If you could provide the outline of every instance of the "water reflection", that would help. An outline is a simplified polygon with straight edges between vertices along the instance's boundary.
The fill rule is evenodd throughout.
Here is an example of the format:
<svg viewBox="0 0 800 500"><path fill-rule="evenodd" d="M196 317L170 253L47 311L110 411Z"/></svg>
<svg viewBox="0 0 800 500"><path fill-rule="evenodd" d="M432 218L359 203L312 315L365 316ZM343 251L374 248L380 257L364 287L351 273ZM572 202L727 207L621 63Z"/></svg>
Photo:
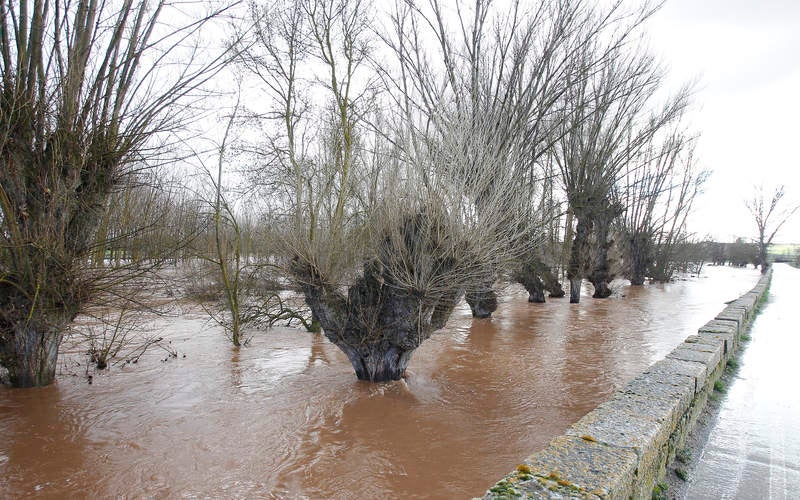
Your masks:
<svg viewBox="0 0 800 500"><path fill-rule="evenodd" d="M92 385L66 371L54 387L38 390L0 390L0 497L33 494L37 484L56 496L179 496L309 498L397 497L442 498L476 496L528 454L542 446L719 311L725 302L753 285L758 272L709 267L711 277L663 286L619 287L617 297L606 300L585 299L575 306L562 299L531 305L523 288L508 287L492 320L473 320L466 305L458 308L445 329L431 338L413 355L407 380L378 386L356 381L346 357L322 336L280 327L254 337L249 347L234 351L219 330L209 327L202 315L187 314L159 325L181 356L164 362L162 353L148 352L136 366L124 366L96 376Z"/></svg>

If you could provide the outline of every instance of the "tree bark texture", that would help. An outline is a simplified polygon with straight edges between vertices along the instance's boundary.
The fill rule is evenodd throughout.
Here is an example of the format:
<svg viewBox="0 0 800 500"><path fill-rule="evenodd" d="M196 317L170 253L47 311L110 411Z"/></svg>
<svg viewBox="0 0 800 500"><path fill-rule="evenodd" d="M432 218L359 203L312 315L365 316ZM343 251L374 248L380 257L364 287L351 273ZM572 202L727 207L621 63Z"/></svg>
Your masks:
<svg viewBox="0 0 800 500"><path fill-rule="evenodd" d="M649 268L652 262L651 239L649 234L642 232L636 232L631 235L629 241L630 273L630 280L632 285L639 286L643 285Z"/></svg>
<svg viewBox="0 0 800 500"><path fill-rule="evenodd" d="M570 252L570 258L567 270L567 277L570 282L570 303L579 303L581 283L583 276L585 263L589 250L589 237L593 224L588 216L575 214L577 221L573 243Z"/></svg>
<svg viewBox="0 0 800 500"><path fill-rule="evenodd" d="M514 280L523 285L529 293L528 301L532 303L545 303L545 289L549 292L550 297L563 297L565 294L563 289L549 267L537 257L533 257L521 266L513 276Z"/></svg>
<svg viewBox="0 0 800 500"><path fill-rule="evenodd" d="M498 305L496 293L489 283L475 290L469 291L465 294L465 298L471 309L472 316L476 318L489 318L496 309Z"/></svg>
<svg viewBox="0 0 800 500"><path fill-rule="evenodd" d="M8 371L11 384L15 387L23 388L49 385L54 381L57 362L58 349L62 336L59 329L48 328L20 322L8 328L4 328L0 342L0 360Z"/></svg>
<svg viewBox="0 0 800 500"><path fill-rule="evenodd" d="M565 296L565 293L561 284L556 277L549 268L543 273L542 278L544 282L545 289L548 291L549 297L554 298L560 298Z"/></svg>
<svg viewBox="0 0 800 500"><path fill-rule="evenodd" d="M523 284L528 292L529 293L528 302L533 303L546 303L544 285L541 279L537 276L532 276L530 280Z"/></svg>
<svg viewBox="0 0 800 500"><path fill-rule="evenodd" d="M570 286L570 303L574 303L576 304L580 302L580 291L582 283L582 278L579 277L569 278Z"/></svg>
<svg viewBox="0 0 800 500"><path fill-rule="evenodd" d="M370 262L365 265L363 274L348 290L346 296L334 286L326 284L313 270L312 266L293 264L293 271L300 281L306 301L321 326L326 337L346 354L354 369L358 379L376 382L399 380L404 374L414 350L435 331L443 327L461 296L458 292L447 293L436 297L431 297L409 292L396 285L379 262Z"/></svg>
<svg viewBox="0 0 800 500"><path fill-rule="evenodd" d="M769 268L769 264L767 258L767 245L761 244L759 246L759 255L761 274L766 274Z"/></svg>
<svg viewBox="0 0 800 500"><path fill-rule="evenodd" d="M612 293L609 284L614 277L610 270L608 255L609 250L614 242L609 237L611 223L616 213L616 208L613 204L598 209L598 213L595 219L596 251L593 265L588 278L594 287L594 291L593 298L608 298Z"/></svg>

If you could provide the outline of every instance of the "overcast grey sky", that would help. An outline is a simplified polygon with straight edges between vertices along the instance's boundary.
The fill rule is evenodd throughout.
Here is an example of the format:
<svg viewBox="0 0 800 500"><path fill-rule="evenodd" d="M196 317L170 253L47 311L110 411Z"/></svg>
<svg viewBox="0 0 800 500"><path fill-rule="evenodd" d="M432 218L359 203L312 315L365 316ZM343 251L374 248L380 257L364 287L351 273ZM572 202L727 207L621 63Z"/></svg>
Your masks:
<svg viewBox="0 0 800 500"><path fill-rule="evenodd" d="M701 236L709 234L717 239L730 240L737 236L755 236L755 227L744 206L744 199L752 193L754 185L762 184L769 190L777 184L785 184L788 199L800 203L800 124L800 0L668 0L651 21L649 30L652 48L670 68L670 79L673 84L698 78L694 109L688 118L692 128L701 134L697 150L700 165L714 171L689 223L689 229ZM800 213L779 234L775 241L800 243Z"/></svg>

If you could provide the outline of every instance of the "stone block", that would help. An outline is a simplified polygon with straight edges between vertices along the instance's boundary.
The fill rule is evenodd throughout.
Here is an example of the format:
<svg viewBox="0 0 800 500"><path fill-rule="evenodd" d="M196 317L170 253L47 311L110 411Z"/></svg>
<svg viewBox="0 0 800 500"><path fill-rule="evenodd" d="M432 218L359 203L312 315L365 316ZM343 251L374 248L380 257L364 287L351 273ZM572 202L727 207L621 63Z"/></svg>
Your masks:
<svg viewBox="0 0 800 500"><path fill-rule="evenodd" d="M765 288L758 290L752 290L746 293L743 297L752 297L756 299L756 301L761 298L761 297L765 291Z"/></svg>
<svg viewBox="0 0 800 500"><path fill-rule="evenodd" d="M696 393L704 387L708 376L708 372L705 364L671 358L665 358L650 366L644 373L664 374L668 376L676 378L683 377L687 378L693 386L693 391Z"/></svg>
<svg viewBox="0 0 800 500"><path fill-rule="evenodd" d="M754 291L756 290L751 290L742 297L746 297L754 299L756 304L759 301L763 295L765 291L766 290Z"/></svg>
<svg viewBox="0 0 800 500"><path fill-rule="evenodd" d="M523 494L528 494L534 498L541 498L542 487L545 483L558 491L551 491L546 498L571 498L598 497L610 499L626 499L633 496L632 483L639 459L633 450L590 441L579 437L562 435L553 439L545 449L529 457L526 461L535 477L526 483L521 483L517 489Z"/></svg>
<svg viewBox="0 0 800 500"><path fill-rule="evenodd" d="M611 401L617 400L614 405L632 409L634 415L642 415L660 422L666 425L670 432L674 429L681 417L690 406L696 390L696 381L689 377L678 375L651 372L639 375L614 396Z"/></svg>
<svg viewBox="0 0 800 500"><path fill-rule="evenodd" d="M722 344L724 349L724 342L721 340L702 336L698 334L694 334L687 337L684 341L684 343L691 344L700 344L715 347Z"/></svg>
<svg viewBox="0 0 800 500"><path fill-rule="evenodd" d="M727 361L727 343L724 338L705 335L703 335L699 334L690 335L684 342L688 344L699 344L711 347L722 346L722 362Z"/></svg>
<svg viewBox="0 0 800 500"><path fill-rule="evenodd" d="M716 319L710 321L700 328L697 332L720 333L729 333L735 335L737 334L738 324L735 320L720 320Z"/></svg>
<svg viewBox="0 0 800 500"><path fill-rule="evenodd" d="M722 342L724 347L723 352L726 361L735 353L737 346L736 340L737 338L733 332L711 332L700 330L697 335L702 338L711 340L711 339Z"/></svg>
<svg viewBox="0 0 800 500"><path fill-rule="evenodd" d="M685 361L692 361L704 364L709 374L714 373L722 358L723 352L723 348L722 343L715 347L702 344L691 344L683 343L666 356L668 358L677 359Z"/></svg>
<svg viewBox="0 0 800 500"><path fill-rule="evenodd" d="M728 304L722 312L739 313L747 317L747 308L743 305L739 304L735 301Z"/></svg>
<svg viewBox="0 0 800 500"><path fill-rule="evenodd" d="M753 296L744 295L740 298L732 302L730 306L743 308L745 311L745 316L748 322L752 320L753 316L755 313L755 305L758 299Z"/></svg>
<svg viewBox="0 0 800 500"><path fill-rule="evenodd" d="M737 324L737 335L740 335L743 331L744 326L745 322L744 310L740 308L728 306L716 315L715 319L720 320L724 320L735 321Z"/></svg>

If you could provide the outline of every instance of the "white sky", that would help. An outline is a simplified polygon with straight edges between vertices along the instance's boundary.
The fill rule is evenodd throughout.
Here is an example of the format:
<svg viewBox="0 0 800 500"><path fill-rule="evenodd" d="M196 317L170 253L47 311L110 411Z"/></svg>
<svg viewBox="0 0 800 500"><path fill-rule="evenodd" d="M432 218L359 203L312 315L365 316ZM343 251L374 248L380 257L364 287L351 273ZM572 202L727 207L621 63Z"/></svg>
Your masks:
<svg viewBox="0 0 800 500"><path fill-rule="evenodd" d="M651 47L669 67L672 83L698 79L693 110L688 118L689 125L701 135L696 151L700 166L714 171L689 223L689 230L701 236L708 234L718 240L729 241L738 236L751 237L755 235L755 226L744 205L744 200L752 194L754 185L763 184L767 192L777 184L785 184L788 202L800 203L800 137L800 0L667 0L666 4L653 18L648 27ZM776 242L800 242L800 211L776 237Z"/></svg>

